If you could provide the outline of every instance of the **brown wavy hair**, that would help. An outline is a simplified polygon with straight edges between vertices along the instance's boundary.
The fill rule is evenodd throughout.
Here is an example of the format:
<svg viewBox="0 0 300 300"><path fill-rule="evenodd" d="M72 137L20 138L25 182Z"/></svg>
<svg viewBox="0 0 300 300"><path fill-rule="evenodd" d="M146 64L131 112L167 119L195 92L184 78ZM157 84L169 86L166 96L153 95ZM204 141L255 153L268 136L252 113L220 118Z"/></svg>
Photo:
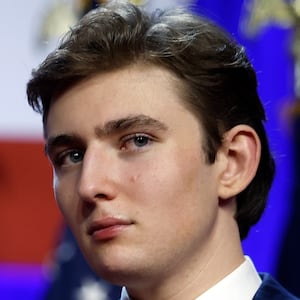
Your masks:
<svg viewBox="0 0 300 300"><path fill-rule="evenodd" d="M239 124L247 124L257 132L261 143L261 158L256 175L248 187L236 197L237 205L236 218L239 228L241 240L246 237L251 226L258 221L265 207L267 197L274 175L274 160L270 151L264 127L265 112L257 92L256 74L245 53L244 48L240 46L224 31L203 17L197 16L185 10L175 9L149 14L132 4L116 1L102 6L88 13L63 38L58 48L49 55L39 67L32 72L32 77L27 86L28 101L32 108L43 115L44 130L51 101L56 94L65 90L84 78L99 73L113 70L138 62L165 67L183 82L181 94L183 102L192 113L196 115L203 127L206 135L206 141L204 147L208 163L213 163L218 149L222 143L222 137L227 130Z"/></svg>

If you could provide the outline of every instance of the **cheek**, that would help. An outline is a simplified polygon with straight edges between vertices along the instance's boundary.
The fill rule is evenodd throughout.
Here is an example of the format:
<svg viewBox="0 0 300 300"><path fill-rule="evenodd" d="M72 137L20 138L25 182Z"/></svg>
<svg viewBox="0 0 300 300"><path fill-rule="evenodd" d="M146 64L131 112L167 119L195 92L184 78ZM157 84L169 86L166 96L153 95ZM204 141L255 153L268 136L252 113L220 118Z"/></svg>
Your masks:
<svg viewBox="0 0 300 300"><path fill-rule="evenodd" d="M75 199L73 194L74 192L74 184L72 184L72 181L58 178L54 173L53 180L53 186L55 198L58 206L62 214L68 223L72 222L72 219L76 217L72 215L75 214L76 207L76 204Z"/></svg>
<svg viewBox="0 0 300 300"><path fill-rule="evenodd" d="M167 253L174 251L180 251L191 244L196 243L200 244L210 230L215 219L218 206L214 190L213 175L210 168L203 163L200 155L195 155L187 150L184 155L177 152L160 159L159 162L154 162L148 166L148 172L140 172L135 185L134 204L137 214L137 221L146 233L143 241L147 244L150 239L152 242L150 247L156 254L166 248Z"/></svg>
<svg viewBox="0 0 300 300"><path fill-rule="evenodd" d="M137 183L142 175L141 173L137 173L135 174L131 174L129 177L129 183L133 184Z"/></svg>
<svg viewBox="0 0 300 300"><path fill-rule="evenodd" d="M204 184L204 179L206 185L208 180L204 165L202 161L201 156L198 152L184 149L184 151L171 151L165 155L160 155L159 159L152 160L143 165L139 170L144 170L137 172L131 176L131 182L135 187L135 192L139 194L139 201L145 201L145 205L153 209L157 207L157 213L165 213L165 210L170 211L175 211L179 212L184 209L199 202Z"/></svg>

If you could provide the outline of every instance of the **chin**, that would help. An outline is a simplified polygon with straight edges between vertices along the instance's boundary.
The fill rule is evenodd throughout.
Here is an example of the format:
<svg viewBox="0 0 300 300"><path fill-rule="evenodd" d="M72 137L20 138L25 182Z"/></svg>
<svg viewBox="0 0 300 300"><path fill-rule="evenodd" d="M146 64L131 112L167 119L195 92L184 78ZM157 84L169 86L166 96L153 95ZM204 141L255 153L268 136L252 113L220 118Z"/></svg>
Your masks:
<svg viewBox="0 0 300 300"><path fill-rule="evenodd" d="M115 285L124 286L124 285L128 286L132 282L136 282L138 278L140 278L142 273L137 270L133 270L127 266L128 267L114 266L107 266L99 265L91 268L94 270L94 271L100 278L105 280Z"/></svg>
<svg viewBox="0 0 300 300"><path fill-rule="evenodd" d="M110 253L104 254L99 255L98 253L93 255L86 256L86 260L92 269L97 275L106 280L118 285L123 284L120 280L123 281L122 278L128 276L131 272L136 273L135 267L131 265L129 257L132 256L120 255L114 254L112 250Z"/></svg>

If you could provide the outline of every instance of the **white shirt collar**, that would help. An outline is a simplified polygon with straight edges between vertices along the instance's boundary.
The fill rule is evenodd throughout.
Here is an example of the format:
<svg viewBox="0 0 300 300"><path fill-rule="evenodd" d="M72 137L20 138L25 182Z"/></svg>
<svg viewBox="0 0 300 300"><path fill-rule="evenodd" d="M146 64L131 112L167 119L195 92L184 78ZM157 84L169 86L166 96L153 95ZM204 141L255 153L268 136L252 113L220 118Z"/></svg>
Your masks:
<svg viewBox="0 0 300 300"><path fill-rule="evenodd" d="M128 295L127 291L125 287L122 288L121 296L120 300L130 300L129 296Z"/></svg>
<svg viewBox="0 0 300 300"><path fill-rule="evenodd" d="M251 300L254 296L258 289L262 281L257 272L250 258L246 256L244 261L241 265L215 285L209 289L197 298L194 300L214 300L218 299L227 300Z"/></svg>
<svg viewBox="0 0 300 300"><path fill-rule="evenodd" d="M251 300L254 296L260 285L262 281L257 272L254 265L249 257L245 256L245 261L238 267L232 272L216 284L194 300L215 300L219 299L226 300ZM125 287L123 288L120 300L130 300Z"/></svg>

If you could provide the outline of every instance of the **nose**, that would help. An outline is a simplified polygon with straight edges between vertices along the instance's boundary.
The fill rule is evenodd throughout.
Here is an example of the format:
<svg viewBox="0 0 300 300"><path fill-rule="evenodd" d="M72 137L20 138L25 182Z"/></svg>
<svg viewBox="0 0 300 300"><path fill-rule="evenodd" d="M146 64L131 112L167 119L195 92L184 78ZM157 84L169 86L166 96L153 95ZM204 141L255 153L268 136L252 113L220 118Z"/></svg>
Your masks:
<svg viewBox="0 0 300 300"><path fill-rule="evenodd" d="M118 173L115 167L116 165L115 159L112 154L105 153L99 149L90 149L85 152L79 179L78 182L78 193L80 198L85 201L92 203L98 199L108 200L112 200L116 197L117 191L116 185Z"/></svg>

